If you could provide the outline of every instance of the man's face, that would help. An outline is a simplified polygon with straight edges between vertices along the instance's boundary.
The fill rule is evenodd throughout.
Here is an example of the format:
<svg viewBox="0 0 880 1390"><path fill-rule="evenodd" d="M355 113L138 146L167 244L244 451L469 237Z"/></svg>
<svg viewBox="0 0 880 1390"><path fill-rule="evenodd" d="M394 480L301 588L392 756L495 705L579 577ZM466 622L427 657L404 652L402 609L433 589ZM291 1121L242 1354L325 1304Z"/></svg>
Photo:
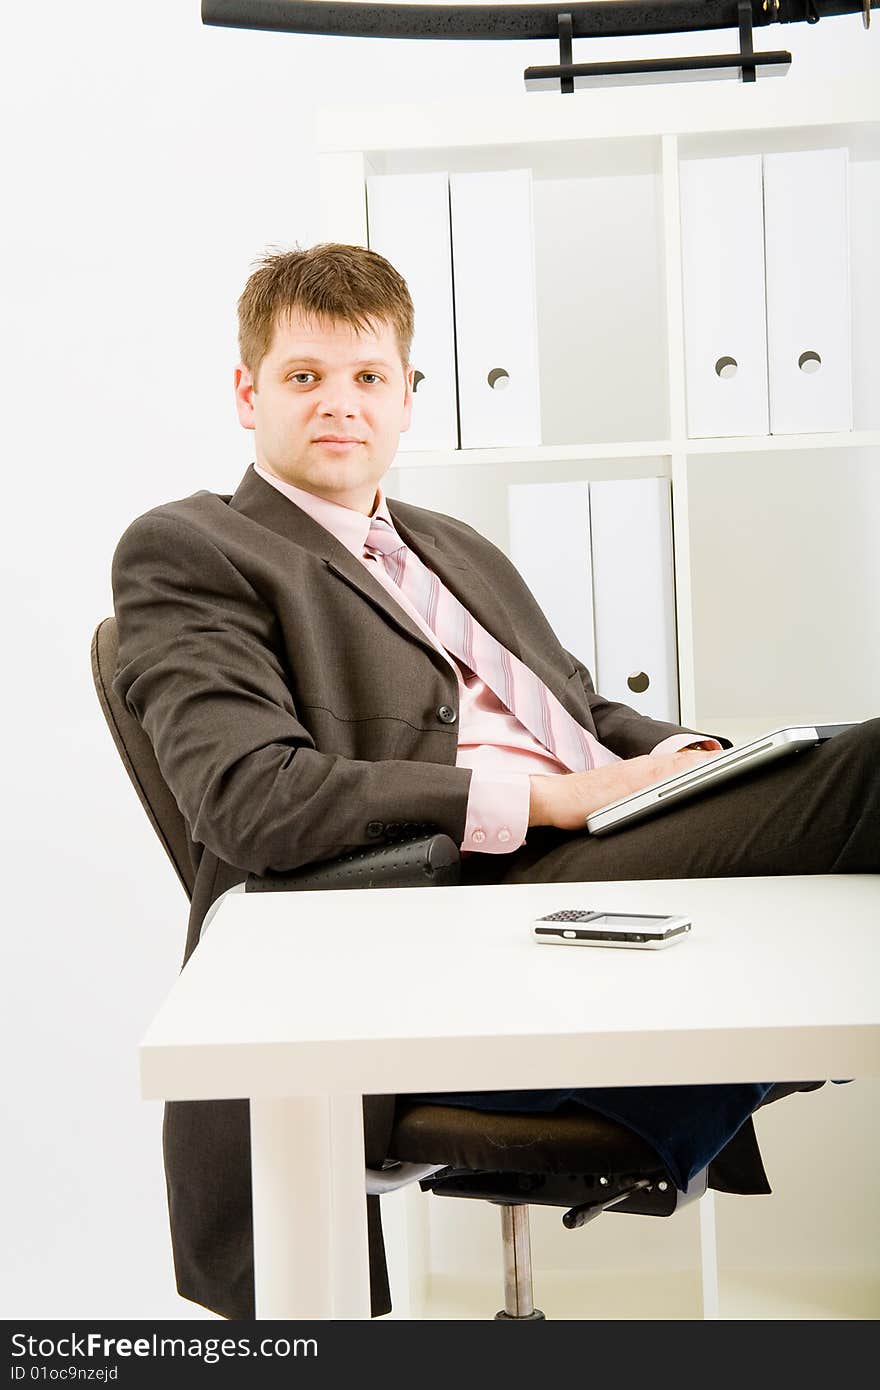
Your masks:
<svg viewBox="0 0 880 1390"><path fill-rule="evenodd" d="M307 319L295 313L278 321L270 349L259 368L256 387L248 369L241 364L235 371L236 406L242 426L255 432L256 461L275 476L305 491L369 515L374 508L377 485L394 460L401 432L409 428L412 405L412 372L404 369L394 329L383 320L372 331L358 332L342 321Z"/></svg>

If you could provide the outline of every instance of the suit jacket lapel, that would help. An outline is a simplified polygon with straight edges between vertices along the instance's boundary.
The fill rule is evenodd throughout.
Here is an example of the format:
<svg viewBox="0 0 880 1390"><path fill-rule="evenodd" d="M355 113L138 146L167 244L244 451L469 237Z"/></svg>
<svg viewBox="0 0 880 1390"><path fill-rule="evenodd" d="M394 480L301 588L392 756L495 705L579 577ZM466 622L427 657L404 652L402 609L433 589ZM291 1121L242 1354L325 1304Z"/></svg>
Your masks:
<svg viewBox="0 0 880 1390"><path fill-rule="evenodd" d="M536 646L536 634L518 613L518 624L498 587L482 568L469 562L453 532L434 536L421 525L418 530L400 519L394 501L388 500L389 511L401 536L479 622L542 681L574 719L583 723L583 692L579 683L573 688L560 656L549 653L546 642Z"/></svg>
<svg viewBox="0 0 880 1390"><path fill-rule="evenodd" d="M511 652L537 673L536 655L527 637L515 624L507 606L489 579L459 551L453 551L448 537L443 536L442 541L423 529L417 530L403 522L397 514L393 502L389 500L389 510L401 537L439 577L446 586L479 622ZM558 685L558 679L542 677L549 686Z"/></svg>
<svg viewBox="0 0 880 1390"><path fill-rule="evenodd" d="M334 576L358 591L365 600L438 659L437 650L426 638L421 630L355 556L331 533L249 467L230 502L233 508L285 539L321 557Z"/></svg>
<svg viewBox="0 0 880 1390"><path fill-rule="evenodd" d="M366 568L341 542L249 467L230 502L231 507L290 542L322 557L330 573L356 590L375 609L424 648L436 660L440 659L434 646ZM427 518L421 518L418 528L402 520L395 502L390 498L387 505L399 534L479 622L509 650L535 672L568 708L570 701L565 678L533 649L526 632L519 631L498 591L464 553L452 534L438 535L427 529Z"/></svg>

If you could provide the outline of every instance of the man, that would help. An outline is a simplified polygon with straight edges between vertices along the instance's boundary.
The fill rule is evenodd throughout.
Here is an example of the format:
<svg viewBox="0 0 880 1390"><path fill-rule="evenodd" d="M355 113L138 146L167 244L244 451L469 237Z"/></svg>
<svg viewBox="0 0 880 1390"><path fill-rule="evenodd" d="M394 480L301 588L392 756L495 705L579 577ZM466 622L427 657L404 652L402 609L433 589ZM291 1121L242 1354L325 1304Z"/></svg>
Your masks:
<svg viewBox="0 0 880 1390"><path fill-rule="evenodd" d="M507 557L461 521L387 499L380 486L413 410L412 307L406 284L384 258L361 248L330 245L268 257L250 278L239 303L240 364L234 375L239 422L254 433L255 459L232 498L201 491L140 516L123 535L114 557L113 580L120 646L116 690L145 729L190 832L196 876L185 957L192 953L209 904L250 872L288 871L430 825L462 846L464 882L560 881L876 870L879 814L876 769L880 721L872 721L810 753L610 837L595 839L583 831L588 812L672 772L698 763L729 742L649 719L597 695L587 670L563 647ZM167 1105L164 1143L179 1292L229 1317L254 1316L247 1109L245 1102L192 1102ZM683 1185L695 1163L687 1117L709 1115L715 1138L703 1161L722 1148L771 1088L760 1082L751 1087L660 1088L655 1092L517 1093L463 1100L496 1108L551 1108L567 1096L617 1115L651 1138ZM381 1163L390 1123L389 1098L368 1098L365 1105L367 1160ZM388 1309L376 1199L369 1199L373 1312Z"/></svg>

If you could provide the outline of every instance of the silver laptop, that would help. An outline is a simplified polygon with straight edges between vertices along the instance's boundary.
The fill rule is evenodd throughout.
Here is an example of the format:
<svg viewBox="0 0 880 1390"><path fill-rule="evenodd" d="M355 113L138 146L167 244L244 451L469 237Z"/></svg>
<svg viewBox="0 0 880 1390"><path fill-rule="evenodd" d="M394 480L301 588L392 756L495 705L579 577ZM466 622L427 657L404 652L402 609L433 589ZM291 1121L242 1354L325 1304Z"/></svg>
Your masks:
<svg viewBox="0 0 880 1390"><path fill-rule="evenodd" d="M854 722L781 728L755 740L717 754L700 765L653 784L597 810L588 816L586 823L589 832L596 835L603 834L662 811L668 806L783 757L817 745L854 726Z"/></svg>

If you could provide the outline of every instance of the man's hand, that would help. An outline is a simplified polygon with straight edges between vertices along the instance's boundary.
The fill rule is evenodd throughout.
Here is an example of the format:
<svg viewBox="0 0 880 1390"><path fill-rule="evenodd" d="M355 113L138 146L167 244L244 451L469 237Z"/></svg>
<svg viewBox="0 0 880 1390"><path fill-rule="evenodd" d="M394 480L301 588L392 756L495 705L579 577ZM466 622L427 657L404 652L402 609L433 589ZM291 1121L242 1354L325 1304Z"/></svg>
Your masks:
<svg viewBox="0 0 880 1390"><path fill-rule="evenodd" d="M530 777L529 826L552 826L567 830L583 829L588 815L606 805L655 783L699 765L717 754L719 750L685 748L674 753L643 755L586 771L555 776L534 775Z"/></svg>

